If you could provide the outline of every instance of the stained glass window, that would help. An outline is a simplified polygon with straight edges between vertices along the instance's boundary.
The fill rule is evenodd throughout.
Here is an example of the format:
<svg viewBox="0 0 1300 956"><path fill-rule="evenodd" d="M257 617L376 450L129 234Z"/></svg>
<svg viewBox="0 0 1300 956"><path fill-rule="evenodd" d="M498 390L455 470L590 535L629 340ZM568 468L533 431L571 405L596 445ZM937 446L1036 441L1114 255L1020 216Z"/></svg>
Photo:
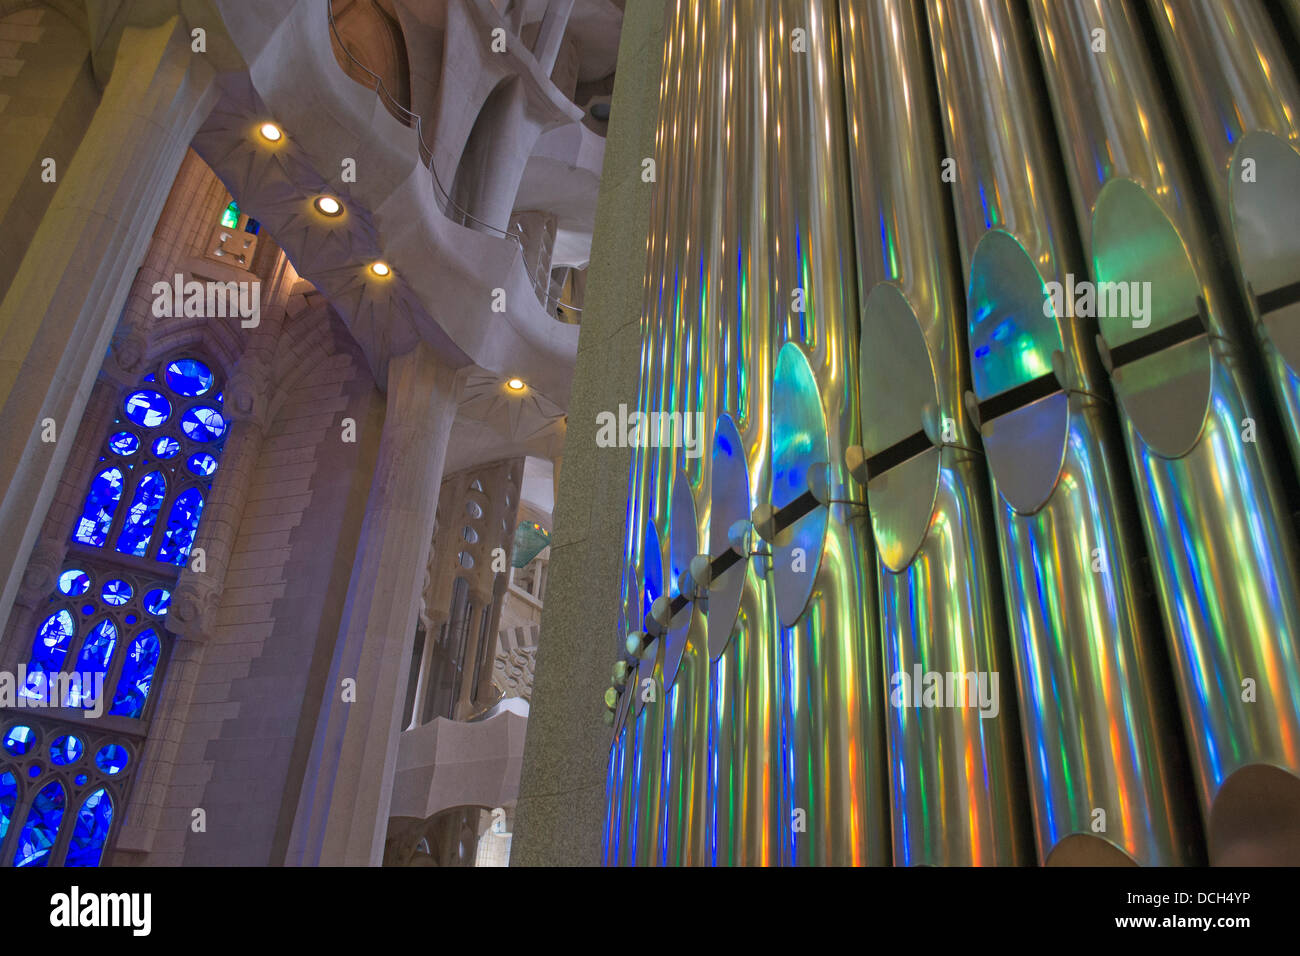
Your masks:
<svg viewBox="0 0 1300 956"><path fill-rule="evenodd" d="M73 764L79 760L84 750L84 745L78 737L68 734L64 734L57 738L51 745L51 760L55 765L62 766Z"/></svg>
<svg viewBox="0 0 1300 956"><path fill-rule="evenodd" d="M111 776L121 773L126 767L129 761L129 755L125 748L118 745L109 745L100 749L95 758L96 763L100 770Z"/></svg>
<svg viewBox="0 0 1300 956"><path fill-rule="evenodd" d="M17 797L17 779L13 773L7 771L0 774L0 842L2 842L6 834L15 809Z"/></svg>
<svg viewBox="0 0 1300 956"><path fill-rule="evenodd" d="M137 764L153 685L164 678L168 634L163 628L178 575L195 546L204 507L231 427L222 412L223 390L215 365L184 353L159 363L122 396L115 418L103 433L98 464L71 534L69 556L35 628L21 696L59 707L14 723L0 714L0 864L96 866L111 846L114 824ZM84 710L95 716L101 708L120 718L114 726L87 733L88 724L69 725L67 710ZM124 557L157 561L155 574ZM139 732L126 729L120 717L139 722Z"/></svg>
<svg viewBox="0 0 1300 956"><path fill-rule="evenodd" d="M79 569L70 569L63 572L58 578L58 587L61 593L70 596L78 596L85 593L90 587L90 578L85 572Z"/></svg>
<svg viewBox="0 0 1300 956"><path fill-rule="evenodd" d="M19 691L20 695L30 700L45 701L48 694L48 676L60 671L65 660L75 631L75 624L71 614L65 609L61 609L45 619L38 629L30 660L27 666L27 676L24 687Z"/></svg>
<svg viewBox="0 0 1300 956"><path fill-rule="evenodd" d="M111 713L131 717L138 717L143 712L161 650L161 645L154 629L146 629L132 641L123 664Z"/></svg>
<svg viewBox="0 0 1300 956"><path fill-rule="evenodd" d="M92 708L96 697L96 684L94 675L103 675L99 681L106 680L111 657L117 641L118 630L110 619L104 619L94 627L84 642L74 671L75 679L69 681L64 706L82 708Z"/></svg>
<svg viewBox="0 0 1300 956"><path fill-rule="evenodd" d="M154 454L159 458L165 460L173 457L180 452L180 444L176 439L169 436L162 436L154 441L152 448Z"/></svg>
<svg viewBox="0 0 1300 956"><path fill-rule="evenodd" d="M129 431L121 431L110 437L109 446L113 452L125 457L134 454L138 449L140 445L138 437Z"/></svg>
<svg viewBox="0 0 1300 956"><path fill-rule="evenodd" d="M187 463L187 468L195 475L201 477L209 477L214 473L217 467L217 460L212 456L205 453L196 453L190 457Z"/></svg>
<svg viewBox="0 0 1300 956"><path fill-rule="evenodd" d="M35 740L35 733L30 727L23 725L18 725L9 729L6 733L3 740L3 747L10 755L21 757L31 750Z"/></svg>
<svg viewBox="0 0 1300 956"><path fill-rule="evenodd" d="M116 466L103 470L94 478L83 511L73 535L74 540L97 547L104 544L122 493L123 473Z"/></svg>
<svg viewBox="0 0 1300 956"><path fill-rule="evenodd" d="M160 426L170 417L172 409L171 404L161 393L153 390L139 390L128 396L125 403L125 413L130 420L139 426L150 429Z"/></svg>
<svg viewBox="0 0 1300 956"><path fill-rule="evenodd" d="M187 358L174 360L168 363L165 370L165 380L168 387L179 396L195 397L204 395L211 389L215 381L215 376L209 367L198 359Z"/></svg>
<svg viewBox="0 0 1300 956"><path fill-rule="evenodd" d="M226 423L220 411L210 406L197 406L186 411L181 420L181 428L191 440L204 443L216 441L224 435L226 430Z"/></svg>
<svg viewBox="0 0 1300 956"><path fill-rule="evenodd" d="M191 488L177 496L173 504L162 544L158 554L158 560L183 565L190 552L201 516L204 503L201 491Z"/></svg>
<svg viewBox="0 0 1300 956"><path fill-rule="evenodd" d="M145 596L144 606L146 611L152 615L157 616L165 615L170 603L170 591L162 588L156 588L148 592Z"/></svg>
<svg viewBox="0 0 1300 956"><path fill-rule="evenodd" d="M227 228L237 228L240 215L238 204L232 201L225 209L222 214L220 220L220 225Z"/></svg>
<svg viewBox="0 0 1300 956"><path fill-rule="evenodd" d="M166 480L160 471L153 471L143 477L136 488L135 496L118 538L116 547L119 552L136 556L145 556L158 514L166 493Z"/></svg>
<svg viewBox="0 0 1300 956"><path fill-rule="evenodd" d="M89 795L82 803L77 815L76 823L66 856L65 865L72 867L98 867L114 814L112 800L106 789L101 787Z"/></svg>
<svg viewBox="0 0 1300 956"><path fill-rule="evenodd" d="M18 841L13 860L13 866L48 866L50 852L58 834L66 803L66 795L61 784L52 780L40 790L34 799Z"/></svg>
<svg viewBox="0 0 1300 956"><path fill-rule="evenodd" d="M105 583L101 592L101 597L105 603L114 606L122 606L129 602L133 594L133 590L129 583L120 579L114 579Z"/></svg>

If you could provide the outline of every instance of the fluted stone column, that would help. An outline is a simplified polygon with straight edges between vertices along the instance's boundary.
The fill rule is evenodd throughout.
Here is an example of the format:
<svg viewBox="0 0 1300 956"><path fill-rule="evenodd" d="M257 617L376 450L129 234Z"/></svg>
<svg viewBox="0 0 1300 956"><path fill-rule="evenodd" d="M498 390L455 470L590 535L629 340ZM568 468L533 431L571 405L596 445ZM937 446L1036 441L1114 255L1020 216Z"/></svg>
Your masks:
<svg viewBox="0 0 1300 956"><path fill-rule="evenodd" d="M191 54L189 29L178 16L159 28L126 27L119 43L114 69L94 117L0 306L0 542L0 619L7 618L36 538L67 460L92 387L130 287L186 148L215 100L214 71L206 56ZM54 420L63 439L51 444L41 441L42 421Z"/></svg>
<svg viewBox="0 0 1300 956"><path fill-rule="evenodd" d="M416 349L389 361L386 414L373 481L359 540L342 619L286 862L299 865L379 865L382 859L409 663L449 437L463 378L422 342Z"/></svg>

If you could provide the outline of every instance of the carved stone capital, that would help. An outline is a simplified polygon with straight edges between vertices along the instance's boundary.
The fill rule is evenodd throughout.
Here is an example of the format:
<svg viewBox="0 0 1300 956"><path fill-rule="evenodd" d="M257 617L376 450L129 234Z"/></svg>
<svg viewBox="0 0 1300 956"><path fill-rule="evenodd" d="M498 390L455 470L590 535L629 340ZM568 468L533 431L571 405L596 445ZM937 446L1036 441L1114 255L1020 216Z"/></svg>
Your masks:
<svg viewBox="0 0 1300 956"><path fill-rule="evenodd" d="M224 414L231 421L246 420L263 427L268 423L270 398L268 386L269 372L261 362L241 361L225 387Z"/></svg>
<svg viewBox="0 0 1300 956"><path fill-rule="evenodd" d="M54 589L60 569L66 555L66 546L64 542L48 539L41 539L34 548L22 580L17 598L20 603L30 607L45 599Z"/></svg>
<svg viewBox="0 0 1300 956"><path fill-rule="evenodd" d="M186 576L177 586L172 595L165 625L168 630L180 637L196 640L206 639L213 632L220 596L215 585L205 584L201 579Z"/></svg>
<svg viewBox="0 0 1300 956"><path fill-rule="evenodd" d="M125 323L118 330L111 343L109 361L105 363L104 370L110 378L123 384L133 384L142 372L149 346L148 337L137 326Z"/></svg>

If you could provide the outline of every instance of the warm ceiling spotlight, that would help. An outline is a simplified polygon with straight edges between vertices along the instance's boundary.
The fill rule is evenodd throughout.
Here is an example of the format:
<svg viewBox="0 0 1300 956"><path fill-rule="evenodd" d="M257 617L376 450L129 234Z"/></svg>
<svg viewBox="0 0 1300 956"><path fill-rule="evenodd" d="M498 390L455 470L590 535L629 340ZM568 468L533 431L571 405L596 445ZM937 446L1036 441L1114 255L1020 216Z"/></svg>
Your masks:
<svg viewBox="0 0 1300 956"><path fill-rule="evenodd" d="M521 391L526 387L524 382L521 378L514 377L507 380L506 384L508 389L512 391Z"/></svg>
<svg viewBox="0 0 1300 956"><path fill-rule="evenodd" d="M343 209L342 205L336 198L326 195L322 195L317 197L314 201L315 208L322 214L329 217L336 217L342 214Z"/></svg>
<svg viewBox="0 0 1300 956"><path fill-rule="evenodd" d="M375 275L381 277L385 277L391 274L391 269L384 261L376 261L370 265L370 271Z"/></svg>
<svg viewBox="0 0 1300 956"><path fill-rule="evenodd" d="M282 130L274 123L269 122L262 124L259 128L259 132L262 137L268 141L273 143L281 140L283 136Z"/></svg>

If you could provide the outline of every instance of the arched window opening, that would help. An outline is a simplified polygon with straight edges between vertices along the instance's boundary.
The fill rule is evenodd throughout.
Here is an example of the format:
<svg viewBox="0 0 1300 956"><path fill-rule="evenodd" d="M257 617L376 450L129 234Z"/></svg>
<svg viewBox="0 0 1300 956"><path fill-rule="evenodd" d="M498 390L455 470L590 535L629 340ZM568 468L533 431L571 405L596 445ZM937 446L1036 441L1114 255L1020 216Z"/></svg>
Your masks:
<svg viewBox="0 0 1300 956"><path fill-rule="evenodd" d="M106 789L100 788L89 795L82 803L77 815L75 826L65 860L65 865L71 867L98 867L111 824L113 815L113 802Z"/></svg>
<svg viewBox="0 0 1300 956"><path fill-rule="evenodd" d="M73 540L99 548L104 544L122 493L123 473L115 466L103 470L94 478L81 515L73 534ZM121 447L126 448L125 439L129 438L134 444L124 454L133 454L138 446L138 439L128 433L121 433L125 437L110 439L110 446L116 439Z"/></svg>
<svg viewBox="0 0 1300 956"><path fill-rule="evenodd" d="M26 822L19 836L12 864L17 867L49 865L50 854L58 835L66 804L66 794L59 781L51 781L38 792L29 810Z"/></svg>
<svg viewBox="0 0 1300 956"><path fill-rule="evenodd" d="M47 708L0 720L0 866L98 866L111 850L115 824L145 739L153 687L164 678L171 637L163 625L180 571L190 559L230 426L223 413L222 380L214 365L196 355L180 354L164 360L121 395L118 412L104 432L99 459L69 536L68 556L38 620L18 694ZM119 719L107 729L69 710L96 717L106 712Z"/></svg>

